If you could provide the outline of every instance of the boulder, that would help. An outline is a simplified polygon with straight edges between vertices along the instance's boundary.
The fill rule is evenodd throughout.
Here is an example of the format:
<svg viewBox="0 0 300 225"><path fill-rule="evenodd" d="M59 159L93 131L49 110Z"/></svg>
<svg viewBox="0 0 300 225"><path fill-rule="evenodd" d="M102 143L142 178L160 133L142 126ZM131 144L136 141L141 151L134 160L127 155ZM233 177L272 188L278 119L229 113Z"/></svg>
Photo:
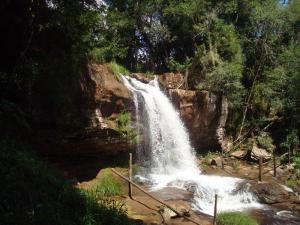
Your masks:
<svg viewBox="0 0 300 225"><path fill-rule="evenodd" d="M262 157L264 162L265 161L270 160L272 155L264 149L258 147L254 144L252 149L251 152L251 158L254 160L259 160L260 157Z"/></svg>
<svg viewBox="0 0 300 225"><path fill-rule="evenodd" d="M283 202L296 203L300 203L300 199L296 195L296 194L292 192L288 189L281 185L275 182L261 182L254 184L251 186L251 190L255 193L258 198L259 202L266 204L285 203Z"/></svg>
<svg viewBox="0 0 300 225"><path fill-rule="evenodd" d="M233 152L229 155L233 157L234 157L238 159L242 159L246 156L246 152L241 150L240 150Z"/></svg>

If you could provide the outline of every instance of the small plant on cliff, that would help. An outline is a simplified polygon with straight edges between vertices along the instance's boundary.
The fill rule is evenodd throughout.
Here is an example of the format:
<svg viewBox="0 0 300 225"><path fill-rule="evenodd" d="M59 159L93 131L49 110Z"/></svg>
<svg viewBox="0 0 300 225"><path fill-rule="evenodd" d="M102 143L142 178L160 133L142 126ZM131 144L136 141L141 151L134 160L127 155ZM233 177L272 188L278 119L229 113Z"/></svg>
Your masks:
<svg viewBox="0 0 300 225"><path fill-rule="evenodd" d="M114 62L110 62L108 65L109 67L113 72L114 74L118 76L121 75L129 75L130 72L123 66L113 61Z"/></svg>
<svg viewBox="0 0 300 225"><path fill-rule="evenodd" d="M124 138L126 138L129 143L133 144L137 144L138 142L138 134L135 128L131 126L132 122L131 115L129 112L122 112L124 113L120 113L117 118L117 123L118 127L117 130L121 133Z"/></svg>
<svg viewBox="0 0 300 225"><path fill-rule="evenodd" d="M217 225L258 225L258 223L248 215L243 213L237 212L224 212L217 215Z"/></svg>

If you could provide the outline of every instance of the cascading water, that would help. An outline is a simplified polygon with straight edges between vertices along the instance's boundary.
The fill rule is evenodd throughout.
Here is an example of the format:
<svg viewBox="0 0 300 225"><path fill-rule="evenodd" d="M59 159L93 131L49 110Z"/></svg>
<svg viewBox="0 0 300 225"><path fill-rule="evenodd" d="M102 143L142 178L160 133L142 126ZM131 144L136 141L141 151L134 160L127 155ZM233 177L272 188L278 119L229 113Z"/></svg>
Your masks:
<svg viewBox="0 0 300 225"><path fill-rule="evenodd" d="M257 203L255 198L247 189L247 184L243 190L237 191L238 184L244 181L238 178L215 176L202 175L200 170L197 165L195 155L190 143L188 134L181 120L179 115L168 98L160 89L157 79L152 80L149 84L142 83L136 79L122 76L123 83L127 86L132 93L136 110L136 114L138 122L143 118L144 127L146 127L149 140L149 150L151 153L147 163L146 171L140 176L152 183L152 188L157 190L166 187L170 187L185 188L192 185L195 190L193 202L194 209L204 213L212 215L214 206L214 196L216 192L219 196L218 207L218 211L237 210L252 207L260 207L261 205ZM143 157L142 153L138 153L138 157ZM144 112L143 117L139 114Z"/></svg>

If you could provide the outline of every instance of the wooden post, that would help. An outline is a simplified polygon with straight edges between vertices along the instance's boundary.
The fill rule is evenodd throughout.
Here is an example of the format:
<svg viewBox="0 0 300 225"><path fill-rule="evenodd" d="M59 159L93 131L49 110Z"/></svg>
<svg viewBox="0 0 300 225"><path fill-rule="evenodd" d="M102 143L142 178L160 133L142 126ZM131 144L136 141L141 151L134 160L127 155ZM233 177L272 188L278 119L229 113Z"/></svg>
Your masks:
<svg viewBox="0 0 300 225"><path fill-rule="evenodd" d="M216 193L215 195L215 201L214 210L214 214L213 225L216 225L217 215L217 201L218 197Z"/></svg>
<svg viewBox="0 0 300 225"><path fill-rule="evenodd" d="M128 185L129 189L129 197L132 198L132 183L131 185L132 179L132 153L129 153L129 180L130 182L128 183L129 187Z"/></svg>
<svg viewBox="0 0 300 225"><path fill-rule="evenodd" d="M222 147L222 151L221 162L222 169L224 170L224 151Z"/></svg>
<svg viewBox="0 0 300 225"><path fill-rule="evenodd" d="M273 168L274 172L273 170L273 176L276 177L276 157L274 153L273 155Z"/></svg>
<svg viewBox="0 0 300 225"><path fill-rule="evenodd" d="M222 155L221 161L221 165L223 170L224 170L224 160Z"/></svg>
<svg viewBox="0 0 300 225"><path fill-rule="evenodd" d="M259 158L259 180L261 183L262 179L262 163L263 159L261 155Z"/></svg>

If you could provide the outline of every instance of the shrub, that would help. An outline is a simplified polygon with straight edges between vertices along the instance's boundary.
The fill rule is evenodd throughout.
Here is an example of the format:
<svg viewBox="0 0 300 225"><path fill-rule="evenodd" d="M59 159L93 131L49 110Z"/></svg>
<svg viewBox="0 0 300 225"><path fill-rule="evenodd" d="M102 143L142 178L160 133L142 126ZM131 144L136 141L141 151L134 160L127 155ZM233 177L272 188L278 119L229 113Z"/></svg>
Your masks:
<svg viewBox="0 0 300 225"><path fill-rule="evenodd" d="M118 126L117 131L121 133L123 137L127 139L131 144L137 144L139 140L138 139L138 134L135 128L131 126L132 122L131 115L129 112L123 112L119 114L117 118L117 124Z"/></svg>
<svg viewBox="0 0 300 225"><path fill-rule="evenodd" d="M237 212L224 212L217 215L217 225L258 225L258 223L248 215L243 213Z"/></svg>

